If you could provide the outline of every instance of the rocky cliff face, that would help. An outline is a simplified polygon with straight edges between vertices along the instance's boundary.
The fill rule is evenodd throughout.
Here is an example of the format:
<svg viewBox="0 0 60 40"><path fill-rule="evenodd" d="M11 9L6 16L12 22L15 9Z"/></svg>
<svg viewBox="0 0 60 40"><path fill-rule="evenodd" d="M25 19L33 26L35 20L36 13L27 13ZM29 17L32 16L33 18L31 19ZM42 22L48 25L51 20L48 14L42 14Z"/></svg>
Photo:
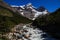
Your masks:
<svg viewBox="0 0 60 40"><path fill-rule="evenodd" d="M39 15L43 15L48 14L48 12L45 8L41 7L38 9L37 10L34 6L33 7L31 3L26 4L28 5L19 6L15 6L13 5L12 7L19 11L21 15L22 15L32 20L35 20Z"/></svg>

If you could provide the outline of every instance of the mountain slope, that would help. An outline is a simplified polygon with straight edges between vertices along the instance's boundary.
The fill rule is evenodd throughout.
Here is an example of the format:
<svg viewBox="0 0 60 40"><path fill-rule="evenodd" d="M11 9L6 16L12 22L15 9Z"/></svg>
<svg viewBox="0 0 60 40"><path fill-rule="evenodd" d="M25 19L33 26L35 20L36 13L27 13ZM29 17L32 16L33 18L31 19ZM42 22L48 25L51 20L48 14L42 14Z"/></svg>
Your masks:
<svg viewBox="0 0 60 40"><path fill-rule="evenodd" d="M32 23L33 25L38 27L42 30L46 32L54 37L58 39L60 39L60 8L58 9L54 12L47 16L48 15L44 16L43 16L39 18L38 18Z"/></svg>
<svg viewBox="0 0 60 40"><path fill-rule="evenodd" d="M17 12L8 5L2 1L0 1L0 33L6 33L10 31L10 27L11 28L20 23L30 23L32 21L28 19L27 18L20 15L19 14L18 12Z"/></svg>

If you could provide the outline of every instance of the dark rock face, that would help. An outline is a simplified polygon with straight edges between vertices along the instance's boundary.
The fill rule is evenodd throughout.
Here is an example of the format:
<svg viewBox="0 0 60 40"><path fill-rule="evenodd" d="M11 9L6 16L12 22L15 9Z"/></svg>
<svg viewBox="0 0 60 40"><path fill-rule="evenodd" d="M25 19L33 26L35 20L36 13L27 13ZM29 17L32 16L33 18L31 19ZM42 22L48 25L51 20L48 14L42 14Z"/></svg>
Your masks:
<svg viewBox="0 0 60 40"><path fill-rule="evenodd" d="M38 18L31 24L37 27L51 35L51 36L56 38L60 40L60 9L57 10L51 14L47 16L43 16L40 18Z"/></svg>
<svg viewBox="0 0 60 40"><path fill-rule="evenodd" d="M46 11L44 10L46 9L42 6L37 9L40 13L41 12Z"/></svg>

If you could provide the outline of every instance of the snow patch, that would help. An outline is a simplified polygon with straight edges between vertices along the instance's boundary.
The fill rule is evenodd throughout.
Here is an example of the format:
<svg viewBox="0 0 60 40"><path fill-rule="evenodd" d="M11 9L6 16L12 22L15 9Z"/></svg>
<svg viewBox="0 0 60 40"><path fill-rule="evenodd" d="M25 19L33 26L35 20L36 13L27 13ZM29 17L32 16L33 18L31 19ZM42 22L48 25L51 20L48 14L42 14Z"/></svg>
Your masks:
<svg viewBox="0 0 60 40"><path fill-rule="evenodd" d="M11 7L20 7L16 5L15 5L11 5Z"/></svg>
<svg viewBox="0 0 60 40"><path fill-rule="evenodd" d="M21 12L22 15L25 15L23 14L25 13Z"/></svg>
<svg viewBox="0 0 60 40"><path fill-rule="evenodd" d="M26 5L19 6L23 9L25 9L24 6Z"/></svg>

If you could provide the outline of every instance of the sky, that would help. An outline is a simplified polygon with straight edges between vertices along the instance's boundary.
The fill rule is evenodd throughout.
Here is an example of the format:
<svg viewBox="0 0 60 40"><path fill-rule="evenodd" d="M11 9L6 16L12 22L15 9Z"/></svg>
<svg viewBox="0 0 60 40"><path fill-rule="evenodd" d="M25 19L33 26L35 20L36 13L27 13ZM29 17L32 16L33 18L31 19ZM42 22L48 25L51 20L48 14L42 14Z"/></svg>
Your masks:
<svg viewBox="0 0 60 40"><path fill-rule="evenodd" d="M60 8L60 0L2 0L4 1L10 5L25 5L29 3L33 3L31 4L37 8L41 6L44 6L49 12L53 12L57 9Z"/></svg>

